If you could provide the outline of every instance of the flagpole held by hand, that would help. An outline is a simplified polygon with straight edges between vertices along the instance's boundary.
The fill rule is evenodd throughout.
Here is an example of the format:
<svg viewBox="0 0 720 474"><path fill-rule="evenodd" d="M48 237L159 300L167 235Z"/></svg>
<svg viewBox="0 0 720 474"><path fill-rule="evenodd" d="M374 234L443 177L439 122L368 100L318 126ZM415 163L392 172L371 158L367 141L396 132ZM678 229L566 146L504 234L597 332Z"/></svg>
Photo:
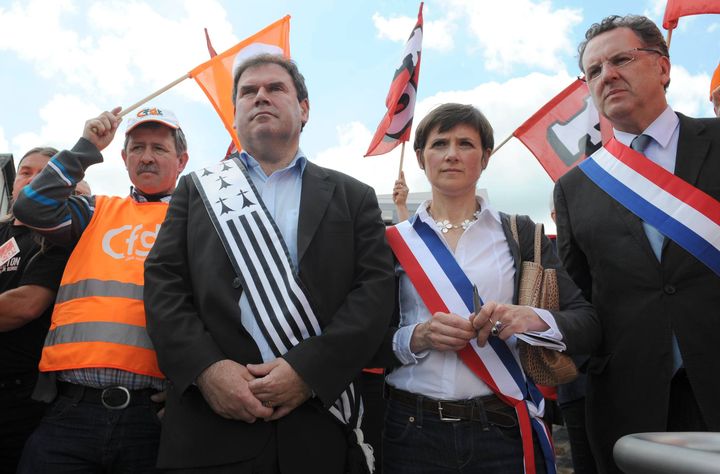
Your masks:
<svg viewBox="0 0 720 474"><path fill-rule="evenodd" d="M406 142L404 141L403 140L401 147L401 153L400 158L398 175L398 179L401 179L403 170L404 156L405 146Z"/></svg>
<svg viewBox="0 0 720 474"><path fill-rule="evenodd" d="M128 113L149 101L163 93L187 79L190 78L190 74L185 74L177 79L140 100L130 106L123 109L117 114L117 117L120 118L124 116ZM97 129L92 129L93 133L97 133Z"/></svg>
<svg viewBox="0 0 720 474"><path fill-rule="evenodd" d="M122 117L133 110L149 101L163 93L187 79L191 77L190 74L184 74L184 75L175 80L135 103L130 106L125 108L119 113L119 117Z"/></svg>

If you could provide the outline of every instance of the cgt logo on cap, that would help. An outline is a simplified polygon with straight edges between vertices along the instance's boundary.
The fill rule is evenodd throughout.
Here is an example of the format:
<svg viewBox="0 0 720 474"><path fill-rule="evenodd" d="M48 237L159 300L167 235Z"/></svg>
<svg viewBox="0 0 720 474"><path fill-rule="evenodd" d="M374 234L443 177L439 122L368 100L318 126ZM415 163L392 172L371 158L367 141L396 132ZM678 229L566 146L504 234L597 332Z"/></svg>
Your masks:
<svg viewBox="0 0 720 474"><path fill-rule="evenodd" d="M137 115L138 118L149 116L151 115L156 116L164 116L163 111L157 108L147 108L138 112Z"/></svg>
<svg viewBox="0 0 720 474"><path fill-rule="evenodd" d="M173 129L179 129L180 125L173 112L167 109L162 109L155 107L150 107L138 111L136 115L129 118L127 122L126 135L136 127L142 123L151 122L159 123Z"/></svg>

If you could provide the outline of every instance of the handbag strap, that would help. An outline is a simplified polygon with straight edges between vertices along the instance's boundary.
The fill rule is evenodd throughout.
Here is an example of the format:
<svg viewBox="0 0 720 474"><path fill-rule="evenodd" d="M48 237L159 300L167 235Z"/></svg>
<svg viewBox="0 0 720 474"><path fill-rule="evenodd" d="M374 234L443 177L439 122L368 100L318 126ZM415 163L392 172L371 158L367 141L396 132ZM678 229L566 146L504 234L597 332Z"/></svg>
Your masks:
<svg viewBox="0 0 720 474"><path fill-rule="evenodd" d="M540 265L541 261L541 251L543 228L543 224L535 223L534 244L534 262ZM517 224L517 214L510 215L510 222L511 232L516 244L520 247L520 242Z"/></svg>
<svg viewBox="0 0 720 474"><path fill-rule="evenodd" d="M541 248L543 229L543 225L536 222L535 226L534 245L534 262L541 265Z"/></svg>

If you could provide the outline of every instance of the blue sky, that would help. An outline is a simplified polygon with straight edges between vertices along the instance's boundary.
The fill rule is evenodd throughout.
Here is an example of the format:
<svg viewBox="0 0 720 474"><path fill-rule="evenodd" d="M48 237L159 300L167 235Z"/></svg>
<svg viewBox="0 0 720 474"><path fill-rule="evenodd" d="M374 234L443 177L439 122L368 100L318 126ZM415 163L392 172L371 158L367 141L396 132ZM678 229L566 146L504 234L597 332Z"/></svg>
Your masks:
<svg viewBox="0 0 720 474"><path fill-rule="evenodd" d="M291 14L291 53L307 80L311 106L310 119L300 145L314 162L346 172L372 185L379 194L390 192L398 169L399 149L381 157L361 158L383 114L389 83L417 14L419 1L274 1L270 2L205 0L115 1L31 0L22 2L0 1L0 152L12 152L17 158L34 145L70 148L80 135L85 120L117 105L127 106L182 75L208 58L202 27L208 27L216 50L222 51L286 14ZM588 1L476 0L428 0L425 5L425 33L415 123L434 106L449 101L472 103L484 111L494 126L496 143L503 139L577 75L576 46L590 24L610 14L644 13L660 23L665 0ZM670 52L673 65L668 100L675 110L694 116L711 116L712 109L708 99L709 79L720 58L720 15L684 17L673 36ZM500 210L530 214L553 230L547 215L552 183L531 154L514 138L493 157L478 186L486 188L494 206ZM174 110L188 136L190 156L189 170L203 167L221 158L230 140L211 106L193 80L189 80L149 103ZM129 184L120 156L121 139L117 139L104 153L106 161L89 169L88 178L95 193L126 195ZM429 187L408 148L404 165L411 191L428 191Z"/></svg>

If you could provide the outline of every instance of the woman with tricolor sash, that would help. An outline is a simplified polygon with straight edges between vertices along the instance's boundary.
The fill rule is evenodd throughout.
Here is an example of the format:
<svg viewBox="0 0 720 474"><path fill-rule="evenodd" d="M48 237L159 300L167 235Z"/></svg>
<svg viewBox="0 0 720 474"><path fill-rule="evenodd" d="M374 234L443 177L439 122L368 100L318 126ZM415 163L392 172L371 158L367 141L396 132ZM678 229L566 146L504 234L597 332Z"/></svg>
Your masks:
<svg viewBox="0 0 720 474"><path fill-rule="evenodd" d="M554 315L594 319L594 309L583 298L550 249L550 243L545 237L542 246L542 266L557 269L561 310L556 312L516 304L520 261L533 259L534 224L525 216L518 217L519 247L511 235L509 215L494 210L483 197L476 195L476 185L489 160L494 143L491 124L480 111L471 105L444 104L431 111L417 126L414 145L417 158L432 187L432 199L421 204L412 218L388 229L387 237L398 261L400 324L392 339L392 350L400 365L386 377L387 411L383 436L383 471L395 473L555 473L555 467L549 430L542 421L545 402L532 381L526 377L519 363L516 334L532 332L563 343Z"/></svg>

